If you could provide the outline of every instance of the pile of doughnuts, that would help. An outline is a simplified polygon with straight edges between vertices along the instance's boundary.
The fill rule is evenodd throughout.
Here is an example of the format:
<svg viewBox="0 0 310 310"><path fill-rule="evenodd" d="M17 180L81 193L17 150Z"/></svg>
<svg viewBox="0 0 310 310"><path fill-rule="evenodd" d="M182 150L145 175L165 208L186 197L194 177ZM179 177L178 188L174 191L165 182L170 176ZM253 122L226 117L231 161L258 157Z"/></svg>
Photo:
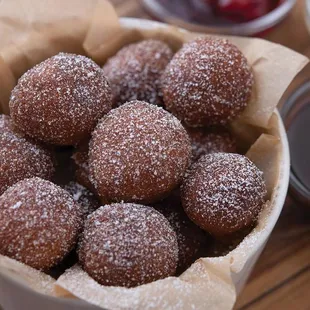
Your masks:
<svg viewBox="0 0 310 310"><path fill-rule="evenodd" d="M253 225L265 203L266 189L262 172L246 157L237 153L237 142L229 130L230 122L240 116L250 102L254 80L253 75L245 57L238 48L225 39L202 37L186 44L175 54L166 43L156 40L146 40L126 46L107 61L103 68L85 56L61 53L38 64L23 75L12 92L9 104L10 116L0 115L0 253L45 272L58 265L73 251L77 253L78 262L89 275L102 285L132 287L181 273L197 259L210 238L226 238ZM60 173L69 175L70 165L57 163L57 152L69 149L75 166L75 175L68 184L61 184L55 176Z"/></svg>

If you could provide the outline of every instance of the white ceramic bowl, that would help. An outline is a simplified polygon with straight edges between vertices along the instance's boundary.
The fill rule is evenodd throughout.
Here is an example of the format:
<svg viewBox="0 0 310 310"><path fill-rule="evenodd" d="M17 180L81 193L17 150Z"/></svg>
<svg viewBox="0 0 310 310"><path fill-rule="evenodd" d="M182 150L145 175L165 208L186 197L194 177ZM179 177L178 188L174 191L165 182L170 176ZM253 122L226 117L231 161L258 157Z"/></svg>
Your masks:
<svg viewBox="0 0 310 310"><path fill-rule="evenodd" d="M0 273L0 304L7 310L55 310L94 310L99 308L79 300L63 299L46 296L35 292L13 279L8 274ZM262 251L274 226L275 226L284 204L287 192L289 180L290 163L288 143L286 134L279 112L275 111L278 118L278 134L281 140L282 154L280 161L280 177L276 191L276 197L271 218L269 219L266 231L268 232L262 239L257 242L255 251L242 270L237 274L233 274L233 280L239 293L243 287L252 270L254 265ZM146 20L127 18L122 18L121 23L124 28L129 28L152 29L160 27L165 27L165 24Z"/></svg>

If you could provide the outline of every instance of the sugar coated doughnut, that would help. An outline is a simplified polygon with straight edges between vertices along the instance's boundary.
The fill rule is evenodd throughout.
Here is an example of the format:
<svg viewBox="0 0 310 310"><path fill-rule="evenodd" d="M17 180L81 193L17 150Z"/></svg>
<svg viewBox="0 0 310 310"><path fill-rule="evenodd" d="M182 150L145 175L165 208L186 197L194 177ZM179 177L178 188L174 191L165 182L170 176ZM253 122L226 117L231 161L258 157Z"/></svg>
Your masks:
<svg viewBox="0 0 310 310"><path fill-rule="evenodd" d="M48 181L35 177L36 178L25 179L17 183L5 191L0 198L0 253L22 262L34 268L42 270L46 270L60 262L70 251L75 245L81 229L82 219L80 209L68 192Z"/></svg>
<svg viewBox="0 0 310 310"><path fill-rule="evenodd" d="M214 235L222 235L229 234L251 225L255 221L265 202L266 188L262 173L249 159L244 156L238 154L222 153L214 153L200 158L197 162L193 164L182 186L182 205L189 218L203 229Z"/></svg>
<svg viewBox="0 0 310 310"><path fill-rule="evenodd" d="M110 58L103 68L105 74L110 82L114 96L114 105L118 106L128 101L137 100L147 101L152 104L162 105L162 94L160 88L160 78L164 70L172 57L173 53L169 46L163 42L158 40L150 39L126 46L119 51L116 55Z"/></svg>
<svg viewBox="0 0 310 310"><path fill-rule="evenodd" d="M97 64L87 57L71 54L60 53L40 63L25 73L19 80L12 93L9 105L12 119L17 128L29 136L47 143L62 145L75 145L90 135L98 120L111 109L112 103L112 95L110 87L104 75L102 70Z"/></svg>
<svg viewBox="0 0 310 310"><path fill-rule="evenodd" d="M54 166L53 157L50 151L45 149L44 147L26 138L18 132L16 132L13 128L12 122L8 116L0 115L0 194L2 194L7 188L23 179L37 176L46 179L52 179L54 172Z"/></svg>
<svg viewBox="0 0 310 310"><path fill-rule="evenodd" d="M191 148L189 138L186 131L179 121L171 114L159 107L140 101L133 101L113 110L100 121L92 135L89 153L89 160L91 180L103 202L155 202L171 192L181 181L190 162L191 154Z"/></svg>
<svg viewBox="0 0 310 310"><path fill-rule="evenodd" d="M184 45L179 52L177 52L165 70L165 72L162 76L162 88L164 101L166 108L189 126L197 127L224 124L239 115L246 107L251 97L253 82L253 76L246 59L238 48L226 40L208 37L202 37Z"/></svg>
<svg viewBox="0 0 310 310"><path fill-rule="evenodd" d="M193 160L196 161L202 156L207 154L223 152L226 153L236 153L237 151L236 141L233 136L229 132L229 131L222 128L218 129L218 128L214 129L200 128L187 128L187 131L190 137L192 146L192 150Z"/></svg>
<svg viewBox="0 0 310 310"><path fill-rule="evenodd" d="M173 275L176 271L178 256L178 247L175 233L166 218L153 208L135 204L125 203L118 203L109 205L102 206L88 217L79 248L79 260L84 270L93 278L101 284L109 286L117 286L132 287L144 284Z"/></svg>

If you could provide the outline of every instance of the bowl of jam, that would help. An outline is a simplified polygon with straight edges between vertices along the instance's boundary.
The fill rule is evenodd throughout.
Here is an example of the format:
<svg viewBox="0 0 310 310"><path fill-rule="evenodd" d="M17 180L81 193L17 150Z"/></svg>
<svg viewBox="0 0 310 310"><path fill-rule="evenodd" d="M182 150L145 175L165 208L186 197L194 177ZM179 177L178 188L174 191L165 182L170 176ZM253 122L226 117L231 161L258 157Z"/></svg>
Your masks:
<svg viewBox="0 0 310 310"><path fill-rule="evenodd" d="M283 20L289 13L297 0L143 0L144 7L153 17L167 23L174 24L193 31L205 32L218 34L251 36L260 35L271 29Z"/></svg>
<svg viewBox="0 0 310 310"><path fill-rule="evenodd" d="M281 110L281 114L286 128L290 149L291 164L290 185L290 191L298 200L310 206L310 167L309 163L310 153L309 130L310 126L310 79L293 92L286 101Z"/></svg>

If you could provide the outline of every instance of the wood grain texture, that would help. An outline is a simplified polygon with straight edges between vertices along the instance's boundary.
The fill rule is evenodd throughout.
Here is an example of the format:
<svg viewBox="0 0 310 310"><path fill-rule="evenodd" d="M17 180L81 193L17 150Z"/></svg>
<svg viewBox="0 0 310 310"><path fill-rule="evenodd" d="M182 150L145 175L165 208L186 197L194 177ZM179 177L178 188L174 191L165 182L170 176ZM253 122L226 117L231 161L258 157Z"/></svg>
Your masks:
<svg viewBox="0 0 310 310"><path fill-rule="evenodd" d="M299 206L290 198L288 198L283 211L266 247L259 260L244 290L239 298L235 309L265 309L263 300L266 299L274 300L275 296L281 296L283 289L289 287L299 279L303 279L302 275L310 272L310 212L309 208ZM310 309L310 298L307 292L310 288L309 282L301 288L302 293L299 297L299 302L304 303L304 307L290 309ZM287 303L292 297L288 294L270 309L285 309ZM263 308L259 308L261 304Z"/></svg>
<svg viewBox="0 0 310 310"><path fill-rule="evenodd" d="M310 207L303 207L290 196L287 199L284 209L266 247L254 269L252 274L244 290L239 297L236 304L235 309L250 310L310 310ZM288 17L278 26L266 35L265 39L284 45L310 57L310 35L307 30L304 19L305 12L303 0L297 0L297 3ZM152 19L144 10L139 0L111 0L115 6L119 16L126 16ZM310 65L308 65L296 78L285 93L282 102L297 87L306 80L310 78Z"/></svg>

